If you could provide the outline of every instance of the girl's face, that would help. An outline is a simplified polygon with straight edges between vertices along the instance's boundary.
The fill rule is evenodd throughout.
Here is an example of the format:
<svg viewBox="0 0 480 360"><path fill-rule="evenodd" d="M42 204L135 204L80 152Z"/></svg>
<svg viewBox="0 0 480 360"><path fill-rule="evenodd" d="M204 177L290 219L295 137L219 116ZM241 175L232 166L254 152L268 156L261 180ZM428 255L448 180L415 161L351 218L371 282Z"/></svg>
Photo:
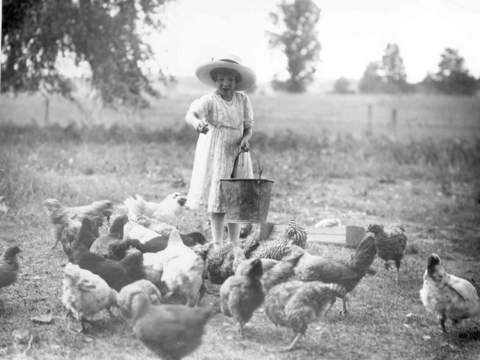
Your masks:
<svg viewBox="0 0 480 360"><path fill-rule="evenodd" d="M231 100L236 84L235 75L229 75L217 74L216 84L217 86L217 93L225 100Z"/></svg>

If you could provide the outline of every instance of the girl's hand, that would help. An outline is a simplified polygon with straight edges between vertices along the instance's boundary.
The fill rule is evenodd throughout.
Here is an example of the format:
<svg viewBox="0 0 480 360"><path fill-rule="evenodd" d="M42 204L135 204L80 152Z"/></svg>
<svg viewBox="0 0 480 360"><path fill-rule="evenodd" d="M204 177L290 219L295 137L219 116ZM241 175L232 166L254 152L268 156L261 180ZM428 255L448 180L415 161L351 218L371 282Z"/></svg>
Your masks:
<svg viewBox="0 0 480 360"><path fill-rule="evenodd" d="M243 151L243 149L247 149L251 148L249 146L249 142L247 138L243 137L241 140L240 146Z"/></svg>
<svg viewBox="0 0 480 360"><path fill-rule="evenodd" d="M199 119L195 128L196 131L200 133L206 134L209 131L208 124L206 121L202 120Z"/></svg>

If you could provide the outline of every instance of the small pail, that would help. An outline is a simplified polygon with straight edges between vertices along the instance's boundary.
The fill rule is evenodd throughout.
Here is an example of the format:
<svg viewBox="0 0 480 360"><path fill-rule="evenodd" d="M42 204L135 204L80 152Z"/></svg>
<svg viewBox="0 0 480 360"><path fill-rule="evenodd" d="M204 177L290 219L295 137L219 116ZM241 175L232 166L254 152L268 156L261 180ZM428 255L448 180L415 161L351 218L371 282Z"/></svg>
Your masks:
<svg viewBox="0 0 480 360"><path fill-rule="evenodd" d="M270 205L271 192L274 181L266 179L261 179L262 171L258 157L257 158L259 169L259 179L242 179L236 178L224 179L220 179L221 183L221 188L226 204L227 209L226 218L226 222L235 223L262 223L266 222ZM239 156L243 152L254 152L246 148L240 151L235 160L232 175L234 173Z"/></svg>

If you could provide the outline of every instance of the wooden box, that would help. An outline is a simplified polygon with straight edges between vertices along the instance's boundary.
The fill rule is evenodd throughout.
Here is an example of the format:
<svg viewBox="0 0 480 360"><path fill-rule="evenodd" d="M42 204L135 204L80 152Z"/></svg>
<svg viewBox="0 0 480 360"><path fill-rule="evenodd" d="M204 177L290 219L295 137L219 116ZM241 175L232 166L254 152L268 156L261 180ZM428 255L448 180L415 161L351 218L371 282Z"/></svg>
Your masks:
<svg viewBox="0 0 480 360"><path fill-rule="evenodd" d="M308 235L308 241L323 244L331 244L352 247L356 248L360 243L366 234L366 230L362 227L358 226L347 226L345 227L305 227ZM276 239L283 231L288 226L269 222L261 224L260 233L260 239Z"/></svg>

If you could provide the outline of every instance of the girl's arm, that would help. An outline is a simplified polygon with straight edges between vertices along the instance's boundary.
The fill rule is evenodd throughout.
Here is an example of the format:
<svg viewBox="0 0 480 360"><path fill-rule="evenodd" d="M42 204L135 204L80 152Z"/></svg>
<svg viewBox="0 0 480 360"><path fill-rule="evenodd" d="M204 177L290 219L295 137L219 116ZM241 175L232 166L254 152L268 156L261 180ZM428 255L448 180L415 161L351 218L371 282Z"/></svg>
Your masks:
<svg viewBox="0 0 480 360"><path fill-rule="evenodd" d="M194 112L188 109L185 119L186 122L194 128L197 132L206 134L208 131L208 124L204 121L198 118L198 115Z"/></svg>
<svg viewBox="0 0 480 360"><path fill-rule="evenodd" d="M246 128L243 133L243 136L240 143L240 147L245 147L249 148L249 141L252 135L252 128L250 127L248 128Z"/></svg>

